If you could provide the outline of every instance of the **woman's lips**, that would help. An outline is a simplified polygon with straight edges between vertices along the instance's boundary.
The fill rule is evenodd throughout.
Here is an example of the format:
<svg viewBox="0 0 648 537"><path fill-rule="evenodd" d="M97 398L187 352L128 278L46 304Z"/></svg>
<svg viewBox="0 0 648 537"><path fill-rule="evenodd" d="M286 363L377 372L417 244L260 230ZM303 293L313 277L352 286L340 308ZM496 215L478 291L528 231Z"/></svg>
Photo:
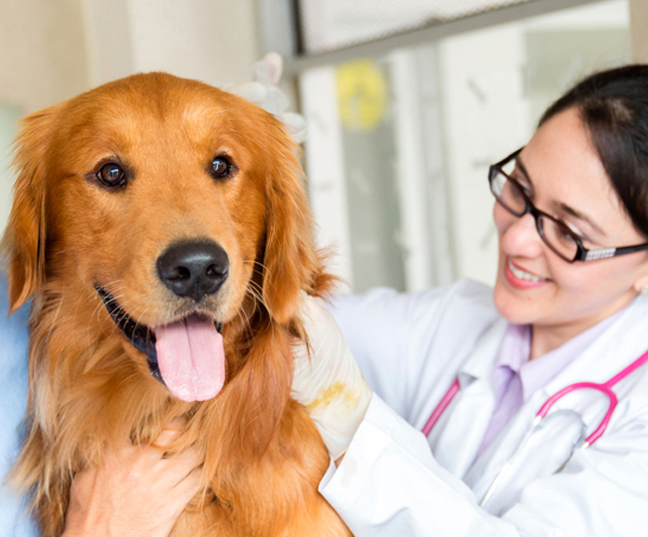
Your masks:
<svg viewBox="0 0 648 537"><path fill-rule="evenodd" d="M550 280L528 272L515 265L511 260L507 258L504 268L504 275L507 282L514 288L523 290L530 289L534 289L548 284Z"/></svg>

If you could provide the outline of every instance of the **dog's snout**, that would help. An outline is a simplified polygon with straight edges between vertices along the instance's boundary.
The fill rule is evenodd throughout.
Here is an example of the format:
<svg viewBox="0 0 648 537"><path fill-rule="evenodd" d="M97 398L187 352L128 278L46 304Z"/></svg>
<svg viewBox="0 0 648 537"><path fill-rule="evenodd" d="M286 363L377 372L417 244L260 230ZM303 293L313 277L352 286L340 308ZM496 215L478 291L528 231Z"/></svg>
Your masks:
<svg viewBox="0 0 648 537"><path fill-rule="evenodd" d="M216 293L227 278L229 269L229 259L224 249L214 242L194 241L184 241L171 246L157 259L157 269L160 280L176 295L182 297L190 297L197 302L207 295Z"/></svg>

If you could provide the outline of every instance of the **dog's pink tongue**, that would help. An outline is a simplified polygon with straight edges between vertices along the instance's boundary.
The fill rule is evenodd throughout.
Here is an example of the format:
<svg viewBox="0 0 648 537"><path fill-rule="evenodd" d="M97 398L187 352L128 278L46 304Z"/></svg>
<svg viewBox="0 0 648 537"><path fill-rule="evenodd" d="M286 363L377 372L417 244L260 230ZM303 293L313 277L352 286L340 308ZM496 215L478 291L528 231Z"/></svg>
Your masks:
<svg viewBox="0 0 648 537"><path fill-rule="evenodd" d="M191 316L184 320L155 328L158 365L164 381L169 390L179 399L190 402L212 399L223 387L225 376L225 362L222 336L217 331L212 320L197 316Z"/></svg>

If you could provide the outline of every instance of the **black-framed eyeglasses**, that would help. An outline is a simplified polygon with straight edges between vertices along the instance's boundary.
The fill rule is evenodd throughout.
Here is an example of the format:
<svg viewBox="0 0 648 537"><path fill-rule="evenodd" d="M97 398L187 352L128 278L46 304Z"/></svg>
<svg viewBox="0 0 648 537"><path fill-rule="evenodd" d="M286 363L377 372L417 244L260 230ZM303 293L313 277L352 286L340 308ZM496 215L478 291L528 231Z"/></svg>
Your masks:
<svg viewBox="0 0 648 537"><path fill-rule="evenodd" d="M534 217L538 233L546 245L561 258L570 263L577 261L586 262L618 256L648 249L648 242L640 245L590 250L584 247L580 238L563 222L536 208L526 193L524 187L515 179L510 176L516 158L523 148L522 147L501 161L491 166L489 170L489 178L490 188L498 203L517 218L529 213Z"/></svg>

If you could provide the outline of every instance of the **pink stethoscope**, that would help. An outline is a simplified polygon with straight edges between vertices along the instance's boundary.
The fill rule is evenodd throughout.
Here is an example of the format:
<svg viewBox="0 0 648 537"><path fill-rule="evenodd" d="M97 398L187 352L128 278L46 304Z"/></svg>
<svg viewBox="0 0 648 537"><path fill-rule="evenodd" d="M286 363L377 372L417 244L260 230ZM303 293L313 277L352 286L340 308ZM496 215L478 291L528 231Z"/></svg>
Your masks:
<svg viewBox="0 0 648 537"><path fill-rule="evenodd" d="M606 430L612 415L618 403L618 398L611 388L617 383L632 373L648 361L648 350L645 353L617 374L604 383L582 382L572 384L562 389L549 398L541 407L536 416L532 425L533 430L546 416L553 405L561 398L574 391L581 389L593 389L606 395L609 400L609 407L603 419L594 432L587 437L581 447L584 449L598 440ZM423 434L427 436L460 389L459 379L457 378L432 413L422 430Z"/></svg>

